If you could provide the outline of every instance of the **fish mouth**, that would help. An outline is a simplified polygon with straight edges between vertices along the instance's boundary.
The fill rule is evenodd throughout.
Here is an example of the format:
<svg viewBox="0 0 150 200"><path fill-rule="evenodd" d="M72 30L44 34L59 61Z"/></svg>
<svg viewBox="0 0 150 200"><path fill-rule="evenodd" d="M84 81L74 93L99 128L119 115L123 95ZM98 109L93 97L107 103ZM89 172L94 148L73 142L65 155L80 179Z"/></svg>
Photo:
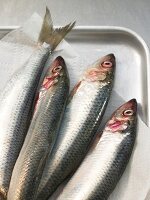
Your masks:
<svg viewBox="0 0 150 200"><path fill-rule="evenodd" d="M114 54L112 53L109 54L107 54L107 55L103 57L103 61L107 61L107 60L112 62L114 66L115 62L115 58L116 59Z"/></svg>
<svg viewBox="0 0 150 200"><path fill-rule="evenodd" d="M135 98L134 98L130 100L118 108L117 111L114 112L111 119L108 123L106 129L106 130L114 132L119 131L125 130L130 124L132 122L129 120L133 120L136 115L137 109L137 102ZM118 114L116 114L116 112L119 113L119 117Z"/></svg>
<svg viewBox="0 0 150 200"><path fill-rule="evenodd" d="M123 108L128 109L132 109L135 114L137 111L137 102L135 98L134 98L130 100L122 106Z"/></svg>
<svg viewBox="0 0 150 200"><path fill-rule="evenodd" d="M105 69L109 70L107 69L115 68L116 63L116 59L114 54L113 53L109 53L111 54L108 54L104 56L99 60L99 64L103 67L103 71Z"/></svg>
<svg viewBox="0 0 150 200"><path fill-rule="evenodd" d="M63 75L62 69L66 68L65 67L65 63L64 59L60 56L56 57L54 61L52 63L44 79L43 83L42 87L43 85L43 88L48 89L53 85L58 82L57 78Z"/></svg>

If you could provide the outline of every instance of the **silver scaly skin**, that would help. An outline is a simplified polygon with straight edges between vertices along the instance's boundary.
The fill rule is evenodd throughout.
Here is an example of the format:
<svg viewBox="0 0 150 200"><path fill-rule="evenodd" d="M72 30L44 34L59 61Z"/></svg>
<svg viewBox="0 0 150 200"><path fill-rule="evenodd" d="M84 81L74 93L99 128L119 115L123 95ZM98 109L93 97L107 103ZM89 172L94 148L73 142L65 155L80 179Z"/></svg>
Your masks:
<svg viewBox="0 0 150 200"><path fill-rule="evenodd" d="M3 91L0 98L0 145L0 199L6 198L6 194L8 189L9 184L13 168L22 146L24 141L25 136L29 126L32 113L31 113L34 98L39 80L44 66L49 54L49 50L41 47L34 53L34 57L31 57L28 62L23 69L16 73L13 78L9 81L7 85Z"/></svg>
<svg viewBox="0 0 150 200"><path fill-rule="evenodd" d="M67 184L60 195L56 200L107 200L109 196L114 189L125 169L127 165L130 158L135 141L136 136L136 132L137 104L135 99L133 99L128 102L124 104L114 112L111 118L106 125L102 133L98 134L94 140L90 149L87 155L73 176Z"/></svg>
<svg viewBox="0 0 150 200"><path fill-rule="evenodd" d="M38 187L39 183L48 154L50 153L55 141L58 131L62 117L64 112L67 99L69 92L69 79L67 70L63 58L57 57L52 64L48 71L46 75L39 93L34 115L29 128L25 141L15 165L12 176L8 193L8 200L30 200L34 199L34 196Z"/></svg>
<svg viewBox="0 0 150 200"><path fill-rule="evenodd" d="M7 84L2 93L0 97L0 200L6 199L11 176L13 168L18 156L24 141L30 122L32 115L32 109L34 106L34 98L41 75L46 62L50 54L64 37L73 27L75 23L66 25L67 26L57 29L53 29L52 19L49 11L47 7L43 23L39 37L38 44L36 49L22 69L15 73L14 75ZM49 45L43 45L44 42Z"/></svg>
<svg viewBox="0 0 150 200"><path fill-rule="evenodd" d="M48 159L43 174L39 188L37 198L39 200L47 200L62 182L75 171L84 157L86 153L90 143L97 130L107 105L109 99L113 84L115 67L115 58L113 54L109 54L100 59L96 62L87 70L85 72L83 77L80 81L74 88L71 94L69 102L67 106L67 110L65 113L62 125L59 133L58 138L54 147L52 153Z"/></svg>

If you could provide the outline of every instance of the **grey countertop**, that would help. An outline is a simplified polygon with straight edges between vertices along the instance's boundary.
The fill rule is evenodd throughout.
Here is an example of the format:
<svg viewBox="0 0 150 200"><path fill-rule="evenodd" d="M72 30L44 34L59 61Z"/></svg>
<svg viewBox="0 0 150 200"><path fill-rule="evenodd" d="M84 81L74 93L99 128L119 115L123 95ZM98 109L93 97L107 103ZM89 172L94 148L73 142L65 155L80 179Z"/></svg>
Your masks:
<svg viewBox="0 0 150 200"><path fill-rule="evenodd" d="M146 42L150 47L150 1L148 0L87 0L42 0L44 1L38 0L0 0L1 9L0 16L0 25L20 25L24 22L31 16L33 12L36 12L43 16L45 9L46 4L50 8L55 25L63 25L70 21L76 20L78 25L110 25L127 27L135 31L142 36Z"/></svg>

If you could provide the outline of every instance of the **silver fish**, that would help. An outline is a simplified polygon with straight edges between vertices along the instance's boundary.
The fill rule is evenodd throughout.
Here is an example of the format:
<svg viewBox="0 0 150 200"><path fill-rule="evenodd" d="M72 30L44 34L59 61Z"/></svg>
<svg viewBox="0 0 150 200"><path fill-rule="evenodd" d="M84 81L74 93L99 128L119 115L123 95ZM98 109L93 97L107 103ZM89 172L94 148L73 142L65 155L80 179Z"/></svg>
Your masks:
<svg viewBox="0 0 150 200"><path fill-rule="evenodd" d="M115 111L110 119L106 125L102 133L98 134L94 140L92 145L87 155L71 179L63 190L63 191L57 199L58 200L106 200L114 189L116 185L124 171L130 158L135 141L136 136L136 132L137 104L135 99L133 99L123 105Z"/></svg>
<svg viewBox="0 0 150 200"><path fill-rule="evenodd" d="M71 94L67 109L65 113L63 122L55 145L51 155L49 157L44 170L39 189L37 197L38 200L46 200L69 175L74 172L79 165L86 153L89 145L98 128L98 126L101 120L107 105L110 95L112 89L114 76L115 66L115 58L113 54L109 54L100 59L96 62L87 70L85 72L82 78L79 82L74 88Z"/></svg>
<svg viewBox="0 0 150 200"><path fill-rule="evenodd" d="M67 69L64 61L62 57L57 57L54 61L49 69L43 82L38 96L38 100L35 108L35 112L28 131L25 141L15 165L13 171L9 189L8 194L8 200L22 200L20 199L30 200L34 199L39 183L48 154L50 153L55 141L60 124L65 108L66 103L69 92L69 79Z"/></svg>
<svg viewBox="0 0 150 200"><path fill-rule="evenodd" d="M52 24L51 17L48 9L47 8L43 23L43 24L39 38L39 44L36 49L31 56L28 61L21 70L17 71L8 83L2 93L0 97L0 153L0 199L6 199L8 189L12 172L14 166L22 146L29 126L32 113L31 111L33 106L34 98L41 75L45 64L50 54L69 31L73 28L74 24L70 24L62 28L54 30ZM41 45L46 42L50 45Z"/></svg>

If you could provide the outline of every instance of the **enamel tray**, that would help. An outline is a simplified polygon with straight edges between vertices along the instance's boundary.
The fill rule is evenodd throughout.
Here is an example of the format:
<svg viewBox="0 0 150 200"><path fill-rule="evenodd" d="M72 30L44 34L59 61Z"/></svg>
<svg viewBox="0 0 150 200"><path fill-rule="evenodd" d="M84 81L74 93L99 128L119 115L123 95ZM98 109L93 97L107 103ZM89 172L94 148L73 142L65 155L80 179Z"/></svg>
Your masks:
<svg viewBox="0 0 150 200"><path fill-rule="evenodd" d="M116 57L117 63L116 68L115 89L126 101L132 98L136 98L139 104L139 112L141 116L143 121L150 127L150 53L148 48L145 42L138 34L134 32L129 29L121 27L99 26L78 26L67 35L66 39L70 44L79 54L83 55L88 58L92 55L96 57L104 55L108 53L114 53ZM0 27L0 38L1 38L10 31L18 27Z"/></svg>

